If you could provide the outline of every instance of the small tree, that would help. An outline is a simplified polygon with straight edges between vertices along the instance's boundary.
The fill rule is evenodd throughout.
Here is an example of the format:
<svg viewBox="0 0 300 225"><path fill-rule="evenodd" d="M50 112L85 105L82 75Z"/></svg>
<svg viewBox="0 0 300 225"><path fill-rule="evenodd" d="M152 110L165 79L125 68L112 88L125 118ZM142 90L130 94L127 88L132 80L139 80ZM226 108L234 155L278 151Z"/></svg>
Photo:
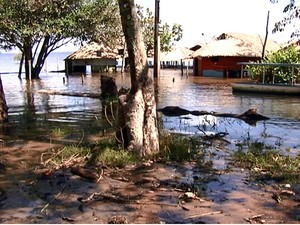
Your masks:
<svg viewBox="0 0 300 225"><path fill-rule="evenodd" d="M141 156L147 156L159 151L159 141L157 125L156 110L156 105L154 91L154 83L153 76L148 73L147 58L141 29L137 15L136 8L133 0L118 0L120 11L123 30L128 50L130 68L131 84L130 94L120 96L120 113L119 117L122 118L119 125L122 129L123 137L125 137L124 143L126 148L129 150L137 152Z"/></svg>
<svg viewBox="0 0 300 225"><path fill-rule="evenodd" d="M142 6L137 5L137 12L140 22L143 34L143 39L146 46L147 57L148 56L149 56L150 51L154 49L154 24L155 18L152 11L151 12L149 8L147 8L145 12ZM160 40L160 50L163 51L170 51L172 46L175 42L180 41L183 35L183 30L180 24L175 23L172 26L166 23L160 25L161 29Z"/></svg>

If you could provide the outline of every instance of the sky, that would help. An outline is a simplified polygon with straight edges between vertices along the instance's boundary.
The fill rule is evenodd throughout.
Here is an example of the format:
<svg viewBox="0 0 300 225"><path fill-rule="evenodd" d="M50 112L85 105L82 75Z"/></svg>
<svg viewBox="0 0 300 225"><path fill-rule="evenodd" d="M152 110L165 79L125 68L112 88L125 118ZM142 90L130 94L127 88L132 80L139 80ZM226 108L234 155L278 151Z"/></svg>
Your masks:
<svg viewBox="0 0 300 225"><path fill-rule="evenodd" d="M213 36L217 36L223 33L234 32L252 34L259 34L265 36L266 31L267 15L268 11L270 11L269 27L269 34L268 38L281 43L288 41L292 30L287 31L289 32L272 34L272 30L275 22L280 21L284 15L282 12L284 7L288 4L290 0L279 0L279 3L272 4L269 0L160 0L160 18L163 23L167 23L171 25L175 23L181 24L183 29L183 39L175 44L178 46L191 47L197 44L204 44L210 41ZM155 0L135 0L135 3L138 4L155 12ZM75 46L71 44L58 49L57 51L75 51L81 47Z"/></svg>
<svg viewBox="0 0 300 225"><path fill-rule="evenodd" d="M183 29L183 39L175 45L180 46L191 47L197 44L206 43L210 41L212 37L224 33L233 32L253 34L259 34L265 36L268 10L270 11L269 24L269 34L268 38L281 43L285 42L289 40L290 32L272 34L272 30L276 21L280 21L283 17L283 8L288 4L289 0L279 0L279 3L272 4L269 0L160 0L160 18L163 23L167 23L171 25L175 23L181 24ZM154 14L155 4L155 0L135 0L136 3L146 8L150 8Z"/></svg>

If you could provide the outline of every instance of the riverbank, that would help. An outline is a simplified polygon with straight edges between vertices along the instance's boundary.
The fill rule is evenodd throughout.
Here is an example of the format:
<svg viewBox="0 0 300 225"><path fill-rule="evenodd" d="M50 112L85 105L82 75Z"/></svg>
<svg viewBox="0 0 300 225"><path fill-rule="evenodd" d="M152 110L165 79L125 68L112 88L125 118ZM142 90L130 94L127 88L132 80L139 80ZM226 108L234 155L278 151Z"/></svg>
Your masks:
<svg viewBox="0 0 300 225"><path fill-rule="evenodd" d="M97 183L86 180L71 172L71 167L60 168L50 173L41 169L48 156L60 151L68 145L79 146L84 143L96 144L106 131L107 125L102 114L101 100L82 96L59 95L59 93L99 93L100 74L85 76L83 84L80 76L69 77L69 81L64 84L61 74L46 74L41 80L30 83L7 75L2 77L6 96L10 109L9 113L10 121L1 134L0 161L0 193L1 223L160 223L299 223L299 186L288 183L281 184L271 179L264 182L252 180L247 170L230 164L231 156L238 147L251 142L262 142L283 150L284 154L299 155L299 108L300 102L299 98L271 96L232 94L230 80L222 79L206 79L192 76L184 77L174 71L163 70L160 78L156 80L157 108L169 106L178 106L190 110L204 110L208 112L219 112L239 114L251 108L257 108L257 112L271 119L252 126L239 120L187 115L183 118L159 115L160 129L175 133L199 136L207 135L207 141L211 140L210 134L227 133L225 142L215 142L213 146L205 148L208 170L198 166L192 161L188 163L173 163L149 162L120 169L114 169L110 167L101 167L101 178ZM117 86L126 86L130 83L128 74L116 74ZM41 90L56 91L57 95L37 92ZM284 190L295 194L287 196L281 195ZM198 193L197 198L189 193Z"/></svg>
<svg viewBox="0 0 300 225"><path fill-rule="evenodd" d="M64 148L64 145L37 141L27 141L22 139L9 142L3 142L0 151L1 163L5 167L0 173L0 207L2 212L0 218L1 223L96 223L142 223L146 224L161 223L211 223L215 224L244 223L266 223L271 224L288 223L299 223L300 208L299 204L300 196L300 185L293 186L277 183L271 179L265 182L259 182L251 179L247 170L230 165L229 152L222 141L217 141L205 151L210 155L209 165L204 163L201 168L196 162L177 163L173 162L163 163L147 161L134 165L129 165L122 168L116 168L101 166L99 179L92 181L72 173L71 167L66 166L52 171L43 168L43 164L49 157ZM76 160L67 159L71 165L76 166ZM283 196L280 202L273 196ZM89 139L97 141L94 136ZM291 193L285 196L281 193ZM77 162L77 166L83 165ZM221 161L224 165L218 165Z"/></svg>

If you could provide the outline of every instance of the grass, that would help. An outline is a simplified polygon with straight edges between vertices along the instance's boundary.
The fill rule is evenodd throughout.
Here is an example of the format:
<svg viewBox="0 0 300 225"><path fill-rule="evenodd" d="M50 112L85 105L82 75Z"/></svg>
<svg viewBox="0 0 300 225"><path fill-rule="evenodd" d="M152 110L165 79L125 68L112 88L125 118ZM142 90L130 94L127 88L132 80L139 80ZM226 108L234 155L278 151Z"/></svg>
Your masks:
<svg viewBox="0 0 300 225"><path fill-rule="evenodd" d="M65 162L69 162L71 158L80 158L80 163L84 162L89 165L102 165L112 167L117 167L121 168L127 165L137 164L143 161L134 153L120 148L115 141L109 137L96 143L88 144L82 144L81 146L73 145L67 145L62 149L52 153L51 160L56 164L62 164ZM197 165L202 166L206 164L205 159L205 154L203 146L200 140L187 136L179 134L164 133L160 138L160 151L149 158L150 160L164 162L172 162L183 163L189 161L196 161ZM53 133L57 135L65 133L60 129L54 129Z"/></svg>
<svg viewBox="0 0 300 225"><path fill-rule="evenodd" d="M203 161L204 157L204 150L202 142L198 139L188 136L180 134L172 134L167 132L160 135L160 151L156 154L152 156L152 160L157 160L165 162L175 161L176 162L181 163L189 161Z"/></svg>
<svg viewBox="0 0 300 225"><path fill-rule="evenodd" d="M51 131L51 135L57 137L61 137L65 135L66 133L66 131L61 128L57 127L53 128Z"/></svg>
<svg viewBox="0 0 300 225"><path fill-rule="evenodd" d="M52 153L51 161L53 161L55 165L63 164L68 161L72 161L69 159L74 158L79 158L84 159L90 157L91 153L91 152L90 148L86 147L81 147L74 145L68 145L54 153Z"/></svg>
<svg viewBox="0 0 300 225"><path fill-rule="evenodd" d="M138 162L138 158L132 153L125 150L116 150L107 148L99 155L99 159L98 157L100 163L106 166L117 167L121 168L126 166L127 165L134 164Z"/></svg>
<svg viewBox="0 0 300 225"><path fill-rule="evenodd" d="M266 146L262 143L257 142L249 145L248 152L240 149L233 154L234 163L239 166L248 169L254 179L263 180L269 179L273 179L279 182L297 182L300 177L300 155L296 156L283 155L280 151L270 147Z"/></svg>
<svg viewBox="0 0 300 225"><path fill-rule="evenodd" d="M112 167L122 167L139 162L136 156L131 152L117 148L117 146L113 141L107 140L102 141L94 144L81 146L73 145L68 145L61 149L53 153L52 151L50 161L49 159L45 162L53 162L54 165L63 165L67 166L65 162L71 163L71 160L75 160L78 163L85 163L89 165L102 165Z"/></svg>

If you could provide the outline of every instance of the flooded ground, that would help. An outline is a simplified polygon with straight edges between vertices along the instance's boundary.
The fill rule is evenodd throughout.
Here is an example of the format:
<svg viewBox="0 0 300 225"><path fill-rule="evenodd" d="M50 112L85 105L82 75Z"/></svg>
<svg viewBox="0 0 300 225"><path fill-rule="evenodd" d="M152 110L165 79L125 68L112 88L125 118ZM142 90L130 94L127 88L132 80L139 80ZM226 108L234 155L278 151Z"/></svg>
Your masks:
<svg viewBox="0 0 300 225"><path fill-rule="evenodd" d="M261 141L282 150L286 154L298 155L300 147L300 97L239 94L233 94L231 88L231 80L201 78L192 76L181 76L179 71L169 70L162 70L161 77L156 80L157 100L157 107L176 106L190 110L200 110L240 114L251 108L257 108L258 113L271 118L270 120L257 122L254 126L239 120L204 116L166 117L159 113L162 129L194 136L222 132L228 133L225 138L226 142L217 142L207 148L213 168L218 172L204 175L203 171L195 170L193 164L177 165L146 164L141 168L130 167L118 171L104 170L103 178L97 183L90 183L72 174L69 169L62 169L47 177L32 172L41 162L42 153L61 148L66 143L78 144L84 141L92 141L100 139L109 125L104 117L100 100L95 98L47 94L39 90L51 90L69 93L100 93L100 74L71 76L67 78L61 73L42 74L41 80L29 82L18 79L16 75L8 74L1 75L9 110L9 123L2 129L0 155L0 223L7 223L179 223L300 223L299 187L293 187L296 195L278 204L271 196L285 189L272 182L265 184L250 182L247 172L228 164L232 152L237 150L237 143ZM191 198L182 206L178 205L179 197L189 190L190 185L197 185L202 199ZM130 83L128 74L116 74L117 87L129 87ZM68 134L61 138L56 138L51 133L59 128L69 130Z"/></svg>

